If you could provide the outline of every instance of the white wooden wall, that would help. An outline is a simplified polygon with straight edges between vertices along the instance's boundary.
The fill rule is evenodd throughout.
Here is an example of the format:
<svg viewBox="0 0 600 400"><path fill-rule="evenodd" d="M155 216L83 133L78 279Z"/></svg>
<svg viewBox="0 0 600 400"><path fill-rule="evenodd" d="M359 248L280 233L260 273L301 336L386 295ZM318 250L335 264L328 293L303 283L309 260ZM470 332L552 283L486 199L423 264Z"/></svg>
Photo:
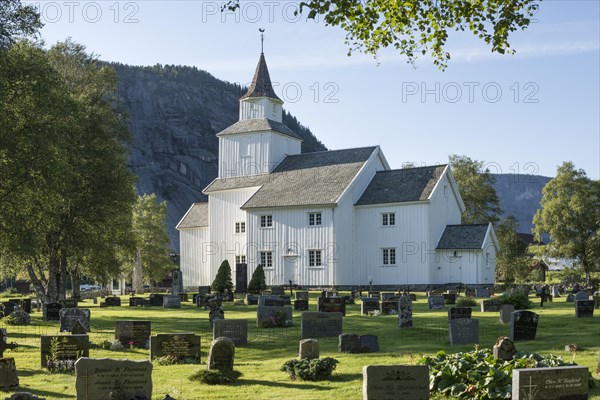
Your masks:
<svg viewBox="0 0 600 400"><path fill-rule="evenodd" d="M211 285L213 277L211 276L210 263L210 255L208 251L210 247L209 227L200 227L198 228L186 228L180 229L180 266L183 276L183 286L201 286Z"/></svg>

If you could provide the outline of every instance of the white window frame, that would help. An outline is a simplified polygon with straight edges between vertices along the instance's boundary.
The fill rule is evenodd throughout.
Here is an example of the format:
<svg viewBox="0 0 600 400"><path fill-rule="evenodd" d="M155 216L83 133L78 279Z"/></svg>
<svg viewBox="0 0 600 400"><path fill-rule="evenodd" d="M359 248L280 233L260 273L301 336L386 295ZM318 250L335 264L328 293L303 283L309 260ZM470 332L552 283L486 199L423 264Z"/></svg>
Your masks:
<svg viewBox="0 0 600 400"><path fill-rule="evenodd" d="M311 226L321 226L322 224L322 212L309 212L308 215L308 225Z"/></svg>
<svg viewBox="0 0 600 400"><path fill-rule="evenodd" d="M235 257L236 265L239 264L246 264L246 255L236 255Z"/></svg>
<svg viewBox="0 0 600 400"><path fill-rule="evenodd" d="M382 261L382 266L397 266L397 255L396 248L394 247L386 247L381 249Z"/></svg>
<svg viewBox="0 0 600 400"><path fill-rule="evenodd" d="M260 227L261 229L265 229L272 228L273 226L273 219L271 214L265 215L260 215Z"/></svg>
<svg viewBox="0 0 600 400"><path fill-rule="evenodd" d="M381 226L384 227L391 227L396 226L396 213L394 212L383 212L385 213L381 213Z"/></svg>
<svg viewBox="0 0 600 400"><path fill-rule="evenodd" d="M270 250L265 250L263 251L259 251L259 260L261 265L266 269L272 269L273 267L273 252Z"/></svg>
<svg viewBox="0 0 600 400"><path fill-rule="evenodd" d="M240 222L235 222L235 233L237 234L241 234L246 233L246 223L242 221Z"/></svg>
<svg viewBox="0 0 600 400"><path fill-rule="evenodd" d="M319 249L309 249L308 252L308 267L311 268L319 268L323 267L323 251Z"/></svg>

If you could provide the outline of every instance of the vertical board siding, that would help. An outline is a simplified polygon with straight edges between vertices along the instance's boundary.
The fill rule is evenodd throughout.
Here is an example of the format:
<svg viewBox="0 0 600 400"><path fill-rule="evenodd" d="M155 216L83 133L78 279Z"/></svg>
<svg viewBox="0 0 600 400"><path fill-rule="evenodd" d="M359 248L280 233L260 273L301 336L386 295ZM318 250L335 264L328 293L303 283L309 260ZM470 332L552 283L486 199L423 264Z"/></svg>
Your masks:
<svg viewBox="0 0 600 400"><path fill-rule="evenodd" d="M207 267L209 259L205 252L207 247L206 246L209 242L209 231L208 227L199 227L201 228L180 229L180 266L183 276L183 286L190 286L210 285L212 282Z"/></svg>

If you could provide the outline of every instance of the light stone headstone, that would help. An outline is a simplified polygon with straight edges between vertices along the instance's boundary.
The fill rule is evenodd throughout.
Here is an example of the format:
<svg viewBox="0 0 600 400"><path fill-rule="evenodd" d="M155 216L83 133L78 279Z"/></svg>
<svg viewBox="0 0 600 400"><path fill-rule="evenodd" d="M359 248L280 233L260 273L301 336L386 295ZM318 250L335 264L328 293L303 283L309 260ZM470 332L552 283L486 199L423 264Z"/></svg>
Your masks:
<svg viewBox="0 0 600 400"><path fill-rule="evenodd" d="M223 336L212 341L208 356L207 369L215 369L224 372L233 370L235 354L235 343L230 339Z"/></svg>
<svg viewBox="0 0 600 400"><path fill-rule="evenodd" d="M429 400L429 367L425 365L371 365L363 367L363 400L393 400L397 399L418 400Z"/></svg>
<svg viewBox="0 0 600 400"><path fill-rule="evenodd" d="M213 328L213 339L220 337L225 337L229 338L234 342L236 346L247 344L248 338L248 321L245 319L230 319L226 320L224 319L222 320L215 320Z"/></svg>
<svg viewBox="0 0 600 400"><path fill-rule="evenodd" d="M589 292L585 291L581 291L577 293L576 292L574 299L575 303L576 302L579 300L588 300L590 299L590 295Z"/></svg>
<svg viewBox="0 0 600 400"><path fill-rule="evenodd" d="M489 298L490 296L489 290L486 288L476 288L475 291L475 297L482 298Z"/></svg>
<svg viewBox="0 0 600 400"><path fill-rule="evenodd" d="M498 312L500 309L502 305L498 300L493 299L489 299L487 300L483 300L480 302L481 312Z"/></svg>
<svg viewBox="0 0 600 400"><path fill-rule="evenodd" d="M560 367L540 368L513 369L512 374L512 400L587 400L589 396L588 381L588 368L584 366L564 366Z"/></svg>
<svg viewBox="0 0 600 400"><path fill-rule="evenodd" d="M0 390L5 391L16 390L19 386L19 380L16 369L16 364L14 358L0 358Z"/></svg>
<svg viewBox="0 0 600 400"><path fill-rule="evenodd" d="M301 338L334 337L339 336L343 331L343 317L341 313L336 313L316 312L306 311L301 314Z"/></svg>
<svg viewBox="0 0 600 400"><path fill-rule="evenodd" d="M313 359L317 359L320 357L319 344L318 340L314 339L304 339L299 342L299 359L305 359L309 360Z"/></svg>
<svg viewBox="0 0 600 400"><path fill-rule="evenodd" d="M398 328L413 328L412 309L412 299L409 295L404 295L399 297L398 304Z"/></svg>
<svg viewBox="0 0 600 400"><path fill-rule="evenodd" d="M472 313L472 309L469 307L452 307L448 309L448 320L467 318L471 318Z"/></svg>
<svg viewBox="0 0 600 400"><path fill-rule="evenodd" d="M450 344L455 345L479 343L479 320L468 318L457 319L449 320L449 330Z"/></svg>
<svg viewBox="0 0 600 400"><path fill-rule="evenodd" d="M433 295L428 297L428 307L430 310L433 309L443 309L445 306L445 301L443 296L441 295Z"/></svg>
<svg viewBox="0 0 600 400"><path fill-rule="evenodd" d="M503 304L500 308L499 315L499 319L502 324L509 324L511 319L512 312L514 311L514 306L511 304Z"/></svg>
<svg viewBox="0 0 600 400"><path fill-rule="evenodd" d="M507 337L503 336L498 338L496 343L493 347L493 354L494 358L503 360L508 361L513 359L513 357L517 350L512 340Z"/></svg>
<svg viewBox="0 0 600 400"><path fill-rule="evenodd" d="M181 307L181 297L178 295L164 295L163 298L163 308L178 309L182 308Z"/></svg>
<svg viewBox="0 0 600 400"><path fill-rule="evenodd" d="M555 298L559 298L560 296L560 294L559 289L557 285L553 285L552 288L552 297Z"/></svg>
<svg viewBox="0 0 600 400"><path fill-rule="evenodd" d="M75 367L76 374L75 385L77 399L88 400L106 400L118 396L117 398L143 398L150 399L152 395L152 372L153 366L150 361L117 360L108 358L98 359L84 357L77 360Z"/></svg>

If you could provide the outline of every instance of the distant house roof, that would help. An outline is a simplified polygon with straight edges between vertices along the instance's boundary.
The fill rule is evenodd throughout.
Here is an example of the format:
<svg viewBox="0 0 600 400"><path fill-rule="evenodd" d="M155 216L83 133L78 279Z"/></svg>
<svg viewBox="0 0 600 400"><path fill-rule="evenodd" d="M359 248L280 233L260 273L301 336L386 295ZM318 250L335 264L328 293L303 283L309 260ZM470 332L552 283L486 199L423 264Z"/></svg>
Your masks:
<svg viewBox="0 0 600 400"><path fill-rule="evenodd" d="M285 207L335 204L343 192L349 185L360 169L378 147L353 148L352 149L318 152L287 156L282 161L271 174L255 176L215 179L203 192L207 193L222 190L252 187L260 187L256 192L241 208L245 209L277 207Z"/></svg>
<svg viewBox="0 0 600 400"><path fill-rule="evenodd" d="M208 213L208 202L200 202L198 203L194 203L176 227L177 229L188 228L206 227L209 226Z"/></svg>
<svg viewBox="0 0 600 400"><path fill-rule="evenodd" d="M219 136L247 133L272 130L274 131L293 138L302 140L303 139L283 123L264 118L262 119L241 120L223 130L216 135Z"/></svg>
<svg viewBox="0 0 600 400"><path fill-rule="evenodd" d="M439 180L442 176L447 165L439 165L437 166L431 166L383 171L378 171L356 204L357 205L365 205L406 202L427 200Z"/></svg>
<svg viewBox="0 0 600 400"><path fill-rule="evenodd" d="M261 53L252 82L246 94L241 97L241 99L256 97L267 97L281 101L275 93L271 81L265 58L263 53Z"/></svg>
<svg viewBox="0 0 600 400"><path fill-rule="evenodd" d="M482 249L486 235L488 230L489 224L472 224L468 225L447 225L437 246L436 249Z"/></svg>
<svg viewBox="0 0 600 400"><path fill-rule="evenodd" d="M527 245L546 245L546 243L542 241L536 241L533 234L525 233L517 233L517 234L521 240L522 241Z"/></svg>

